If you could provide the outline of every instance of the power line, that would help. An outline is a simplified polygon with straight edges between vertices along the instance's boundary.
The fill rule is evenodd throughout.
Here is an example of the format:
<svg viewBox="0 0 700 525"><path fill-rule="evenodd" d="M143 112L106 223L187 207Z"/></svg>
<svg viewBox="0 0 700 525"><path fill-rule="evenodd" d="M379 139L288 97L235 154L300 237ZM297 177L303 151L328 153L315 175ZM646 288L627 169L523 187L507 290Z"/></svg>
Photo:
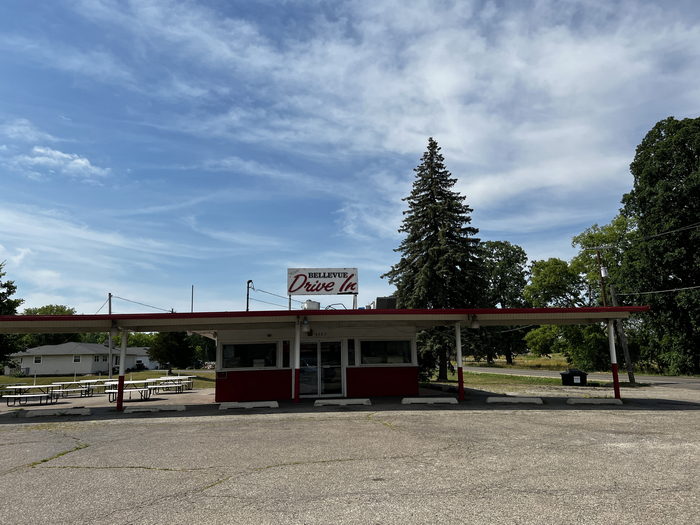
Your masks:
<svg viewBox="0 0 700 525"><path fill-rule="evenodd" d="M150 308L163 311L165 312L172 313L173 311L174 310L165 309L158 307L139 302L124 298L114 295L112 295L112 297L118 299Z"/></svg>
<svg viewBox="0 0 700 525"><path fill-rule="evenodd" d="M96 312L95 314L99 314L99 313L104 307L108 302L109 301L109 297Z"/></svg>
<svg viewBox="0 0 700 525"><path fill-rule="evenodd" d="M287 305L282 305L275 303L270 302L258 299L251 297L250 300L266 304L276 306L283 308L287 308Z"/></svg>
<svg viewBox="0 0 700 525"><path fill-rule="evenodd" d="M638 240L646 240L681 231L700 228L700 222L692 224L673 230L668 231L653 235L644 237Z"/></svg>
<svg viewBox="0 0 700 525"><path fill-rule="evenodd" d="M644 241L647 240L682 231L685 231L700 228L700 222L688 225L672 230L667 231L652 235L639 238L632 238L626 239L631 243ZM610 249L619 249L619 247L614 245L600 245L602 246L586 247L581 247L585 251L592 251Z"/></svg>
<svg viewBox="0 0 700 525"><path fill-rule="evenodd" d="M671 292L687 290L696 289L700 288L700 284L699 286L695 286L678 288L672 289L654 291L640 292L626 293L616 294L622 296L639 295L654 294Z"/></svg>
<svg viewBox="0 0 700 525"><path fill-rule="evenodd" d="M288 297L277 294L270 292L257 288L251 288L255 291L263 293L280 298L284 299L288 299ZM303 304L303 301L301 301L294 299L290 299L294 302L298 302L297 303Z"/></svg>

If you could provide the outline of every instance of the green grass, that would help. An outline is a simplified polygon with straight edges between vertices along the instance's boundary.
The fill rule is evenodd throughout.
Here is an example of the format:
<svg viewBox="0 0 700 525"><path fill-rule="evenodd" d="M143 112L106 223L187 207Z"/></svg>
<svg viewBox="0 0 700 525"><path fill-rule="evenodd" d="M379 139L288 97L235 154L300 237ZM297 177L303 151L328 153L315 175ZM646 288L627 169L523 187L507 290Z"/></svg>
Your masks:
<svg viewBox="0 0 700 525"><path fill-rule="evenodd" d="M463 371L465 386L502 385L561 385L561 379L557 378L523 376L509 375L493 373L484 373ZM448 383L457 383L456 373L448 373Z"/></svg>
<svg viewBox="0 0 700 525"><path fill-rule="evenodd" d="M215 385L215 371L203 371L199 370L195 371L187 370L177 371L173 370L174 375L180 372L184 375L195 375L194 384L194 389L203 388L213 388ZM162 377L167 372L154 370L145 370L147 371L131 372L125 374L126 380L139 380ZM61 376L36 376L36 384L50 384L56 382L65 382L74 380L74 375L65 375ZM22 377L0 376L0 386L14 384L34 384L34 377ZM100 376L96 375L77 375L75 380L106 378L105 374ZM117 379L118 375L113 375L113 379Z"/></svg>
<svg viewBox="0 0 700 525"><path fill-rule="evenodd" d="M547 357L528 355L516 356L513 360L513 365L507 364L504 358L497 358L492 364L485 361L477 361L468 358L463 361L465 366L506 368L521 369L538 369L560 371L564 371L570 367L563 354L552 354L551 357Z"/></svg>

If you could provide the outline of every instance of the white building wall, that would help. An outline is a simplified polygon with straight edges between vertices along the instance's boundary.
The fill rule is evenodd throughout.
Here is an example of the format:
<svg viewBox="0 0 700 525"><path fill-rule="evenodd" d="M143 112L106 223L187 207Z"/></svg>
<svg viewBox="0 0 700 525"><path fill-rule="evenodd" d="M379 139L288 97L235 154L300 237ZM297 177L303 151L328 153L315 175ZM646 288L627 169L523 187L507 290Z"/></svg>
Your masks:
<svg viewBox="0 0 700 525"><path fill-rule="evenodd" d="M92 355L80 355L80 362L73 362L73 355L65 355L41 356L41 363L34 363L35 356L22 356L20 359L20 368L24 369L28 369L28 375L70 375L75 374L82 375L92 373Z"/></svg>

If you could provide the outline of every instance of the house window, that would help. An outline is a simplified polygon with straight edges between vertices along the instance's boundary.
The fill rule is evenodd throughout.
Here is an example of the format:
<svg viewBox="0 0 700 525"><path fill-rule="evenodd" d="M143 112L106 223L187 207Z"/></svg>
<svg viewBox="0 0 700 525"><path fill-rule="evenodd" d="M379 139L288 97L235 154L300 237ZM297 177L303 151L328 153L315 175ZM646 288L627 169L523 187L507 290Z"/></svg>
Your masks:
<svg viewBox="0 0 700 525"><path fill-rule="evenodd" d="M360 346L361 364L400 364L411 363L411 342L407 341L361 341Z"/></svg>
<svg viewBox="0 0 700 525"><path fill-rule="evenodd" d="M252 368L275 367L277 364L277 343L249 343L245 344L226 344L222 346L222 368Z"/></svg>
<svg viewBox="0 0 700 525"><path fill-rule="evenodd" d="M41 364L42 360L42 356L34 356L34 363L37 364Z"/></svg>
<svg viewBox="0 0 700 525"><path fill-rule="evenodd" d="M94 358L94 362L98 362L100 361L100 357L99 355L95 355Z"/></svg>
<svg viewBox="0 0 700 525"><path fill-rule="evenodd" d="M81 362L81 356L79 355L74 355L73 357L73 361L74 363L78 363Z"/></svg>
<svg viewBox="0 0 700 525"><path fill-rule="evenodd" d="M102 357L102 361L105 362L109 361L108 360L108 356L107 355L103 355Z"/></svg>
<svg viewBox="0 0 700 525"><path fill-rule="evenodd" d="M116 355L118 356L114 356L114 364L115 366L119 365L120 361L120 356Z"/></svg>

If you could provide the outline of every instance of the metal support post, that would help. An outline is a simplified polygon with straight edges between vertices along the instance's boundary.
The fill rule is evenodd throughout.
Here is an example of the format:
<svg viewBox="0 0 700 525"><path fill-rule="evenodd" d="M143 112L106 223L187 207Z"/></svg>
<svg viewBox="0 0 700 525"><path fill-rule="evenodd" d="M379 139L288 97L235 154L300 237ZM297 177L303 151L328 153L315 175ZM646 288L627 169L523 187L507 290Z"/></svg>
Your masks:
<svg viewBox="0 0 700 525"><path fill-rule="evenodd" d="M618 370L618 366L616 354L614 325L613 320L609 319L607 322L610 355L612 370L614 391L616 400L621 398Z"/></svg>
<svg viewBox="0 0 700 525"><path fill-rule="evenodd" d="M119 367L118 387L117 398L117 411L123 411L123 399L124 389L125 371L126 349L127 349L128 333L126 330L121 330L121 351Z"/></svg>
<svg viewBox="0 0 700 525"><path fill-rule="evenodd" d="M299 395L300 383L300 358L301 336L301 323L298 317L295 324L295 331L293 345L293 354L292 358L293 364L293 399L295 403L299 403L300 399Z"/></svg>
<svg viewBox="0 0 700 525"><path fill-rule="evenodd" d="M455 325L456 353L457 364L458 386L458 400L463 401L465 396L464 395L463 362L462 350L461 337L461 326L458 321Z"/></svg>

